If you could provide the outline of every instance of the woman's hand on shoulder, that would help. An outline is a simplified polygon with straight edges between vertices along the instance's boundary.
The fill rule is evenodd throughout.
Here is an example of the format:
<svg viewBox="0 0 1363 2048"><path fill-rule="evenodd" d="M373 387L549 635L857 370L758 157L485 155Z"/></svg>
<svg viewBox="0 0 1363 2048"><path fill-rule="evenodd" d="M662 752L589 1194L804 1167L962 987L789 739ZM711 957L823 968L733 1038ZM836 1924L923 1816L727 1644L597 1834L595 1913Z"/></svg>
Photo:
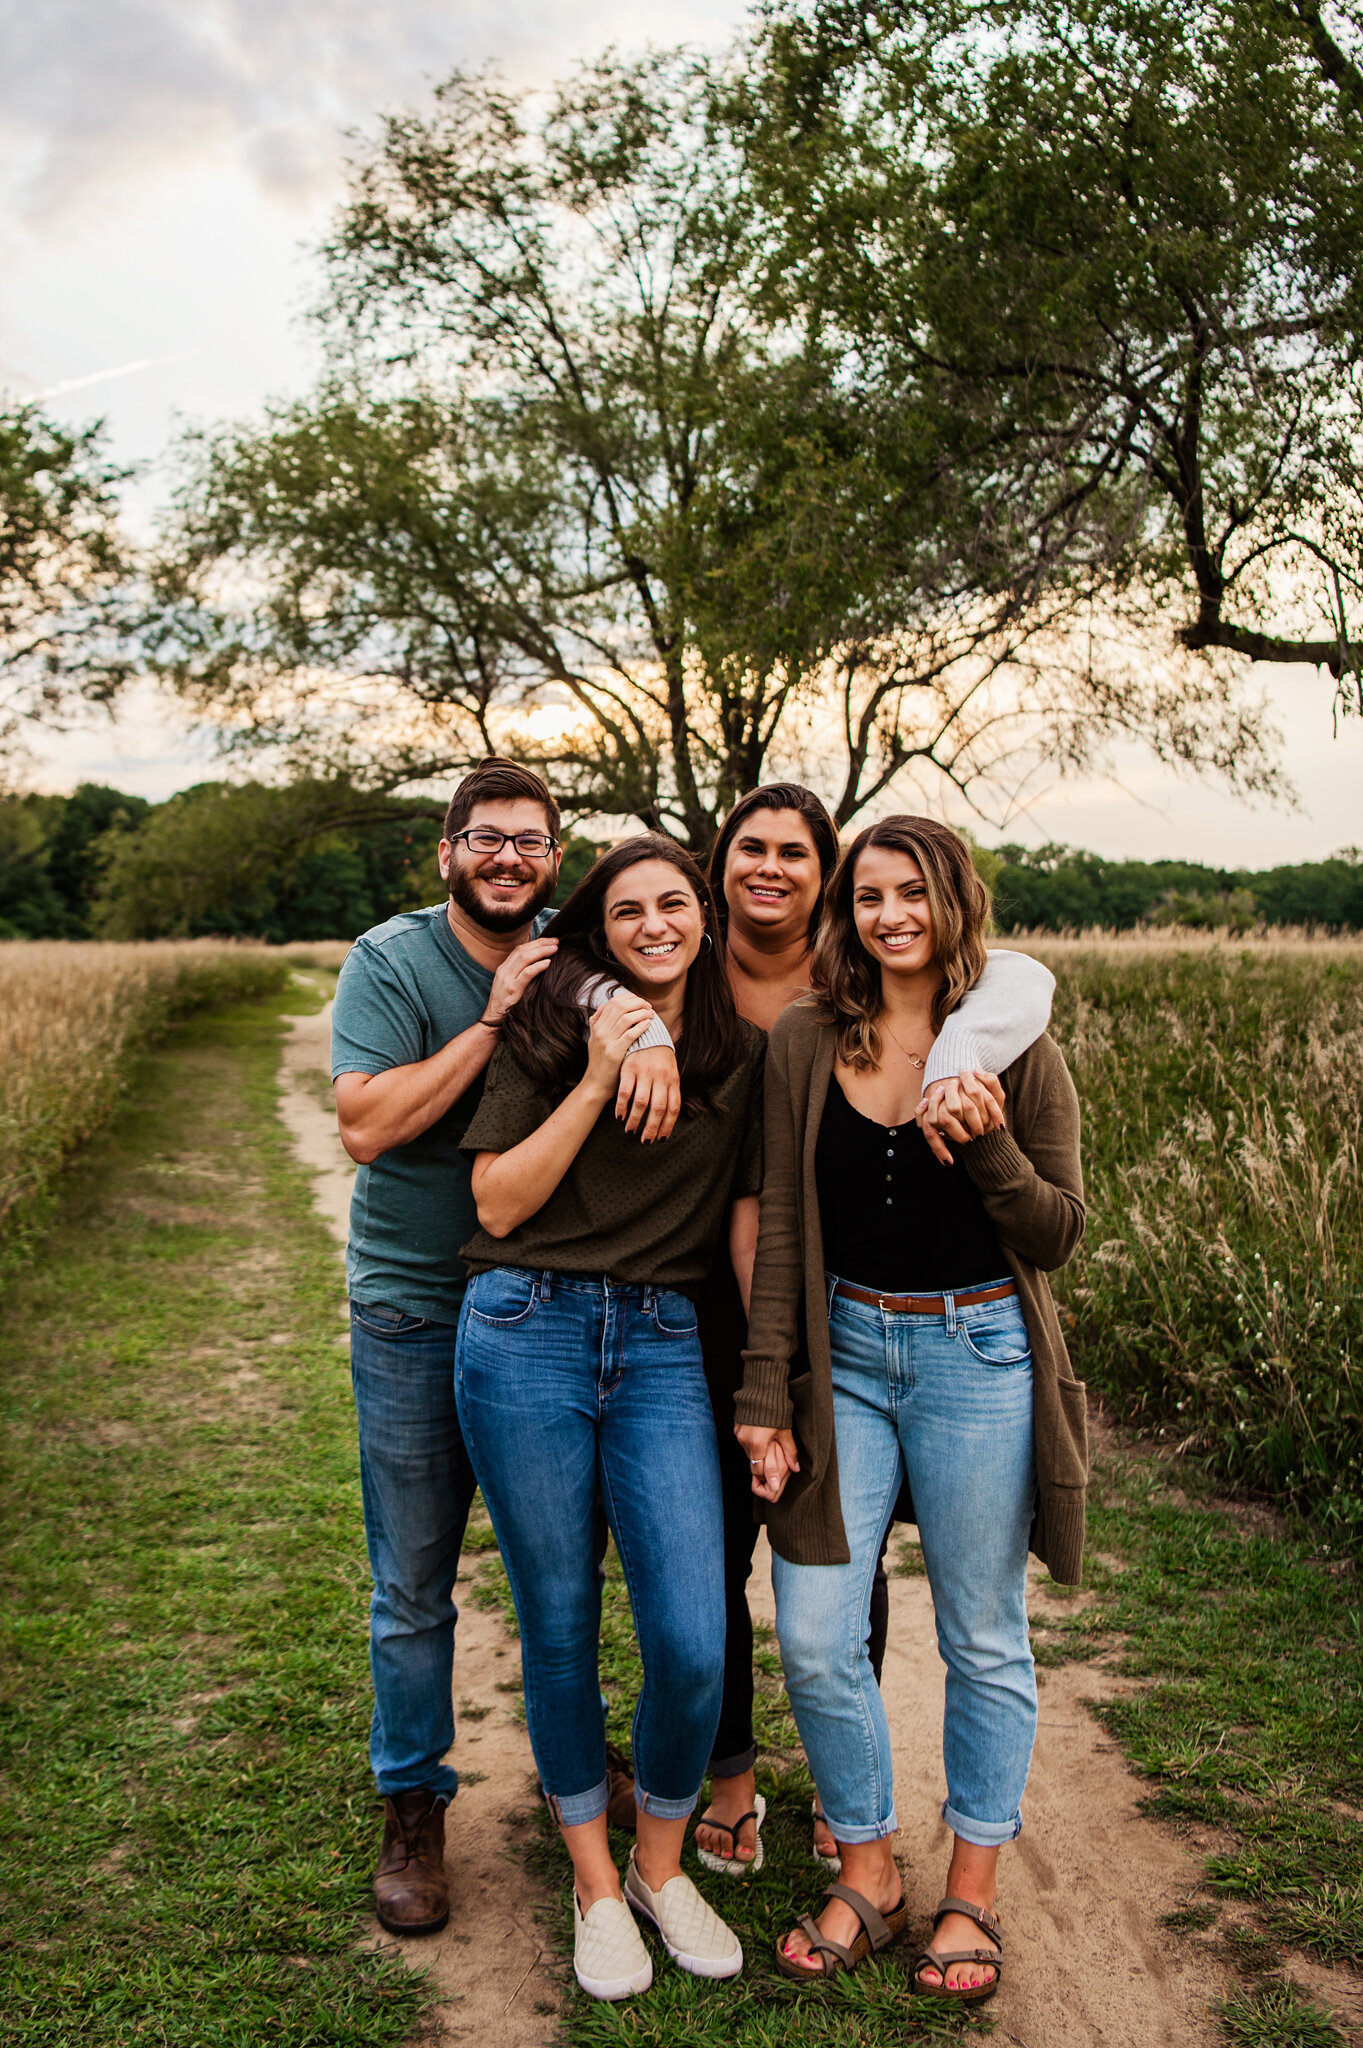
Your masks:
<svg viewBox="0 0 1363 2048"><path fill-rule="evenodd" d="M746 1425L735 1425L735 1434L749 1462L753 1491L758 1497L771 1502L778 1501L791 1474L799 1471L798 1452L793 1432L788 1429L777 1430Z"/></svg>
<svg viewBox="0 0 1363 2048"><path fill-rule="evenodd" d="M998 1076L967 1067L958 1075L932 1082L914 1113L926 1140L935 1157L945 1165L953 1163L947 1140L962 1144L1004 1125L1004 1091Z"/></svg>
<svg viewBox="0 0 1363 2048"><path fill-rule="evenodd" d="M655 1012L644 999L622 987L592 1014L588 1036L588 1064L585 1079L589 1087L606 1101L616 1095L622 1063L633 1042L653 1019Z"/></svg>

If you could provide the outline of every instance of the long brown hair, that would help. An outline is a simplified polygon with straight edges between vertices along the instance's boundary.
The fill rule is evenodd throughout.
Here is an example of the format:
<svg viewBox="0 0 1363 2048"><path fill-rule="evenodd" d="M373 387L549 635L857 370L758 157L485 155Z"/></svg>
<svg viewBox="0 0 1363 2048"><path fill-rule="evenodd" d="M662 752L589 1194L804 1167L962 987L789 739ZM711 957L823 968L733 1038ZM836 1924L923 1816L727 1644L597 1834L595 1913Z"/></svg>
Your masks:
<svg viewBox="0 0 1363 2048"><path fill-rule="evenodd" d="M987 958L984 937L991 902L964 840L950 828L926 817L894 815L864 829L844 852L825 892L823 917L816 940L812 969L813 981L836 1024L838 1057L846 1064L862 1070L880 1065L881 1041L876 1021L883 1005L880 967L861 946L852 910L856 865L862 853L872 847L897 851L913 858L923 875L932 922L934 958L944 977L932 1003L932 1020L935 1032L983 973Z"/></svg>
<svg viewBox="0 0 1363 2048"><path fill-rule="evenodd" d="M688 973L685 997L685 1026L678 1050L684 1106L690 1111L712 1105L712 1090L733 1072L743 1055L745 1039L715 934L719 920L707 878L691 855L666 836L645 833L626 840L596 861L541 935L559 940L558 952L503 1019L499 1034L518 1064L542 1087L553 1091L570 1085L586 1068L586 1046L582 997L586 986L604 973L623 982L624 976L605 940L604 907L606 894L616 877L642 862L659 859L674 867L696 893L707 933Z"/></svg>
<svg viewBox="0 0 1363 2048"><path fill-rule="evenodd" d="M824 887L837 862L839 851L837 828L825 805L812 790L792 782L776 782L749 791L736 802L726 818L710 854L707 871L716 902L721 931L727 932L728 907L724 889L724 873L730 847L744 823L760 810L789 810L798 814L808 826L815 847ZM812 944L822 911L822 888L809 919L808 934Z"/></svg>

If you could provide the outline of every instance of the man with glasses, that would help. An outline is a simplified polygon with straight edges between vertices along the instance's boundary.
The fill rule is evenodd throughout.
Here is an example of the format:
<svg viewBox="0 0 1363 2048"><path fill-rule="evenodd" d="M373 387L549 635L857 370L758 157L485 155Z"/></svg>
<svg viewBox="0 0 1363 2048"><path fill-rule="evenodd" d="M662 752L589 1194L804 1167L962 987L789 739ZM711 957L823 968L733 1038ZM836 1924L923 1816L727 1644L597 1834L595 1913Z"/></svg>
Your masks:
<svg viewBox="0 0 1363 2048"><path fill-rule="evenodd" d="M332 1072L341 1136L359 1167L352 1199L347 1260L352 1362L367 1540L373 1579L370 1645L375 1702L369 1752L386 1814L374 1892L377 1917L389 1931L408 1936L439 1931L450 1913L443 1850L446 1806L457 1788L457 1773L444 1759L453 1741L452 1676L456 1612L452 1597L463 1536L476 1485L459 1430L454 1395L455 1340L466 1276L457 1252L478 1228L468 1160L458 1147L478 1102L500 1019L551 959L557 942L537 936L558 882L560 813L542 779L517 763L490 758L459 784L449 807L438 855L449 901L392 919L360 937L341 970L333 1013ZM672 1044L661 1024L639 1044L666 1043L665 1060L675 1083Z"/></svg>

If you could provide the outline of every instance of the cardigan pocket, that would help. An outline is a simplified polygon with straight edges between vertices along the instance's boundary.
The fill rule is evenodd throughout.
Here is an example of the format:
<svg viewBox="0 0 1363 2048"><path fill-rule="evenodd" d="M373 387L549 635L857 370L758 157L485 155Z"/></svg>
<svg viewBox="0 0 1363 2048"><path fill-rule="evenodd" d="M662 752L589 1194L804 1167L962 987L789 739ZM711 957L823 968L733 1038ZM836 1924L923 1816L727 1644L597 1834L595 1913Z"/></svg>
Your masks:
<svg viewBox="0 0 1363 2048"><path fill-rule="evenodd" d="M1054 1485L1084 1488L1088 1483L1087 1409L1085 1384L1075 1379L1058 1378L1055 1383L1060 1402L1065 1428L1056 1432L1055 1450L1058 1454L1052 1480Z"/></svg>

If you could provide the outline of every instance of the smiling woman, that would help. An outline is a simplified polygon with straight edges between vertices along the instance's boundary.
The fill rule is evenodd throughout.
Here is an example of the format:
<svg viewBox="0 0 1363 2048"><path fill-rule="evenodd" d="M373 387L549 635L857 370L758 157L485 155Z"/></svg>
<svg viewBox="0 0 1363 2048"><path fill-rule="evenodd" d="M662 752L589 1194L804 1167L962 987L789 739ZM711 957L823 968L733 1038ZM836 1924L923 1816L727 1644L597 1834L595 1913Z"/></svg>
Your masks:
<svg viewBox="0 0 1363 2048"><path fill-rule="evenodd" d="M675 842L645 834L614 849L587 874L548 930L559 950L504 1023L481 1105L466 1134L481 1229L463 1251L473 1276L460 1325L456 1387L462 1431L494 1525L521 1626L527 1723L544 1788L575 1868L575 1973L590 1995L619 2000L647 1988L653 1969L625 1902L658 1926L669 1955L684 1970L710 1979L735 1976L743 1962L740 1944L680 1871L681 1845L719 1725L725 1635L720 1472L693 1297L711 1269L727 1217L730 1252L745 1291L751 1269L761 1177L762 1031L740 1020L712 935L718 921L708 882ZM607 1836L608 1770L597 1676L600 1612L598 1494L624 1565L645 1674L633 1735L637 1840L623 1894ZM613 1114L621 1064L645 1017L662 1018L678 1049L684 1108L671 1138L644 1146ZM584 1049L581 996L606 972L622 986L595 1011Z"/></svg>

